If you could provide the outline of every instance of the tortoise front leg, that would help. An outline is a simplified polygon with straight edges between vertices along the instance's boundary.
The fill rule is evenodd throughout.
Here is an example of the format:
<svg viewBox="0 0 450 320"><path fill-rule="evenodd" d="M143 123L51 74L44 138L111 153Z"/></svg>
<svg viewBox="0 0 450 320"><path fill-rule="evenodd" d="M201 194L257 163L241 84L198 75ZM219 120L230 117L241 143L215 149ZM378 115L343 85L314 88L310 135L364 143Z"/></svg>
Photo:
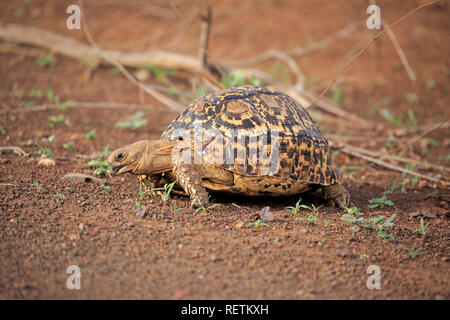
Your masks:
<svg viewBox="0 0 450 320"><path fill-rule="evenodd" d="M187 165L182 163L174 166L173 172L176 177L177 182L190 197L191 201L191 206L198 207L208 207L209 203L209 199L208 194L202 184L202 178L200 174L192 165Z"/></svg>
<svg viewBox="0 0 450 320"><path fill-rule="evenodd" d="M323 194L324 198L328 201L330 205L334 205L339 207L342 208L346 208L348 205L350 200L350 196L348 192L344 186L340 184L332 184L334 185L322 186Z"/></svg>

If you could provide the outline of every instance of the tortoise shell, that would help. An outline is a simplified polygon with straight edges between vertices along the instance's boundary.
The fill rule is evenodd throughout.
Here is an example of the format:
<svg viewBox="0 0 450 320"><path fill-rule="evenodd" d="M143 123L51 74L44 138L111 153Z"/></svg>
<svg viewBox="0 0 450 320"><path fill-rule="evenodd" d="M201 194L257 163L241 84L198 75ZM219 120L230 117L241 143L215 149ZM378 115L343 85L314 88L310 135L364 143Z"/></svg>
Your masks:
<svg viewBox="0 0 450 320"><path fill-rule="evenodd" d="M160 140L185 140L187 136L193 143L193 150L200 150L203 159L235 173L247 176L268 176L323 185L342 183L342 174L334 162L328 143L317 124L303 107L292 98L284 93L254 86L241 86L204 95L187 107L176 119L172 121L162 135ZM235 156L229 160L230 154Z"/></svg>

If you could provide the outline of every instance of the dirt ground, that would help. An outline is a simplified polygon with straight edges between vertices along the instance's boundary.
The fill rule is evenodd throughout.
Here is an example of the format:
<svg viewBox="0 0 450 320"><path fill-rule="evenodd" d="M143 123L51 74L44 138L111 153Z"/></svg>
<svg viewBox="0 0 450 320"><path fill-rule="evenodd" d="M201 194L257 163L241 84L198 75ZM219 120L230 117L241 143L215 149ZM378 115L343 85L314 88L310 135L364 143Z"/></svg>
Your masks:
<svg viewBox="0 0 450 320"><path fill-rule="evenodd" d="M450 299L449 209L450 193L445 185L401 174L340 152L335 157L345 176L345 184L351 195L351 202L359 208L365 218L396 215L393 226L386 230L395 239L389 240L366 228L357 229L342 219L345 210L330 207L315 193L301 195L303 205L323 206L315 213L303 208L294 216L285 209L298 201L298 197L250 198L213 195L212 200L218 206L205 213L192 211L187 196L176 193L165 203L159 198L139 199L137 177L130 175L102 178L109 182L108 188L100 184L64 182L61 178L66 174L75 172L93 175L95 168L86 156L148 138L156 139L177 114L170 111L143 111L148 124L135 130L116 128L113 124L136 112L126 109L68 108L64 111L53 110L17 113L11 111L46 104L48 88L63 101L125 103L135 105L162 106L109 67L103 65L88 75L86 65L74 59L56 55L51 66L40 66L35 55L46 56L45 50L23 46L0 50L0 112L0 137L0 146L18 146L28 153L40 151L39 145L52 151L56 162L55 166L38 165L39 155L21 156L8 150L0 154L0 299L387 299ZM415 82L410 81L389 38L385 34L348 69L331 94L345 111L379 125L375 131L347 131L340 118L334 122L321 121L323 113L313 108L311 112L328 136L358 135L361 139L348 140L349 144L377 151L387 148L389 134L403 128L387 121L379 111L384 108L394 115L403 115L403 123L414 122L407 114L411 109L418 126L431 125L449 117L449 51L450 3L445 3L421 10L395 27L395 34L417 77ZM356 21L363 21L367 18L365 1L245 1L212 1L214 15L209 48L211 56L218 61L231 61L249 57L268 49L286 50L315 43ZM198 16L205 4L199 1L174 1L184 20L165 2L94 0L85 3L91 33L102 48L134 51L155 48L197 55L199 45L200 21ZM86 42L83 32L65 28L67 1L42 0L16 1L0 0L0 19L2 23L16 23L43 28ZM337 71L342 58L372 31L360 30L349 37L313 54L296 58L311 90L319 92ZM409 150L408 156L449 168L450 128L440 128L428 134ZM159 82L153 77L146 82L178 89L175 99L186 105L194 98L195 76L179 71ZM391 23L425 1L377 1L382 11L382 18ZM81 269L81 290L68 290L66 268L75 264ZM369 265L379 266L381 274L381 289L369 290L366 285ZM396 206L368 209L369 200L381 197L396 181L395 191L386 195ZM259 226L252 225L267 205L275 219ZM262 70L283 74L283 68L269 62L256 66ZM420 170L423 174L449 181L442 171ZM423 213L428 224L426 235L416 233ZM136 215L138 206L148 206L143 218ZM91 139L85 134L93 130L97 133ZM419 249L416 257L411 249Z"/></svg>

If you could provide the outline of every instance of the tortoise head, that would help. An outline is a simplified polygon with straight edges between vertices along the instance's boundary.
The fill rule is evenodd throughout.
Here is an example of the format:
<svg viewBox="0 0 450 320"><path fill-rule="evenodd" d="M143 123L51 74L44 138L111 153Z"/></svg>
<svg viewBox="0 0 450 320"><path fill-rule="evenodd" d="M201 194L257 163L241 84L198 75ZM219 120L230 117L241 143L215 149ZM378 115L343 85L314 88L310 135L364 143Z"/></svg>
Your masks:
<svg viewBox="0 0 450 320"><path fill-rule="evenodd" d="M114 171L120 174L127 172L137 175L148 175L157 174L169 171L172 169L171 154L172 148L177 142L153 140L142 140L118 149L112 152L107 161Z"/></svg>

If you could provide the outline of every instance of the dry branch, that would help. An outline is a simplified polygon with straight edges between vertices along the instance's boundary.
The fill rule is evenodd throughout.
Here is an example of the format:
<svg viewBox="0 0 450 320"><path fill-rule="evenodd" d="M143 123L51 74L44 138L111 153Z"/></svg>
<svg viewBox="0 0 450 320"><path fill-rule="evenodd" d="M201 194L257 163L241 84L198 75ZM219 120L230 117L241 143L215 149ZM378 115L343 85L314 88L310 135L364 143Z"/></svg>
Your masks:
<svg viewBox="0 0 450 320"><path fill-rule="evenodd" d="M180 111L184 109L182 105L155 90L151 87L139 82L119 61L115 60L106 54L97 44L94 40L88 26L86 19L86 15L84 15L82 21L83 27L82 29L86 37L89 42L101 55L104 59L112 64L119 69L124 76L131 82L142 90L156 99L167 106L171 109L175 111ZM80 5L82 12L85 12L83 5L83 0L80 0Z"/></svg>
<svg viewBox="0 0 450 320"><path fill-rule="evenodd" d="M380 166L387 168L391 170L398 171L409 175L416 176L431 181L438 183L442 182L440 179L428 176L421 173L412 171L395 165L390 164L384 161L379 159L362 153L360 148L358 148L348 145L343 145L339 150L352 156L360 158L369 162L372 162Z"/></svg>
<svg viewBox="0 0 450 320"><path fill-rule="evenodd" d="M87 109L106 109L129 110L143 110L147 111L170 112L174 112L164 107L160 106L145 105L133 104L122 103L102 102L75 102L75 103L67 105L67 108L73 108L78 109L82 108ZM39 112L51 110L58 110L61 106L57 104L45 104L36 106L26 109L22 109L0 110L0 115L8 113L15 114L19 114L33 112Z"/></svg>
<svg viewBox="0 0 450 320"><path fill-rule="evenodd" d="M416 80L416 76L410 65L408 60L397 39L389 24L383 22L383 26L386 30L388 36L391 41L392 42L397 53L407 73L407 74L411 81L415 81Z"/></svg>

